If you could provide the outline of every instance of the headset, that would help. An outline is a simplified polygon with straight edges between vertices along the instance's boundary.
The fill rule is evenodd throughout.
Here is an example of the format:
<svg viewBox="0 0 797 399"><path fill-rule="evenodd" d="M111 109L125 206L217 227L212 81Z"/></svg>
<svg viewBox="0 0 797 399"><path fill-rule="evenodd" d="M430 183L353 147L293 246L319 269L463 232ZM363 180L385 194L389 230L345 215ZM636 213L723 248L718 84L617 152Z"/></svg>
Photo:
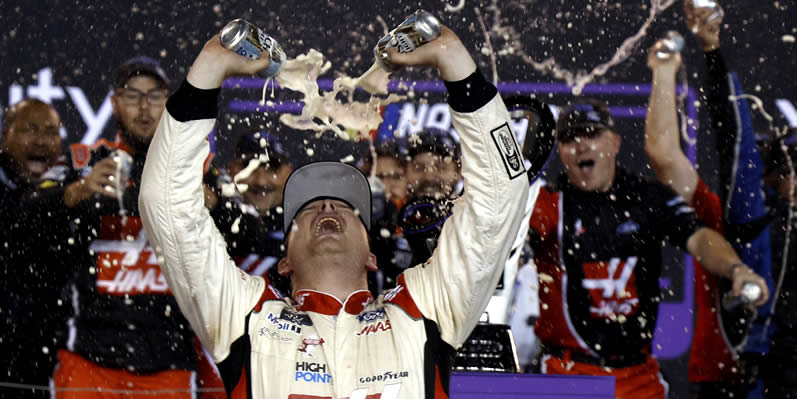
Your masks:
<svg viewBox="0 0 797 399"><path fill-rule="evenodd" d="M535 98L525 95L514 95L503 100L513 119L528 119L528 125L523 145L522 154L527 163L527 173L531 184L547 167L555 151L556 137L556 121L549 106Z"/></svg>

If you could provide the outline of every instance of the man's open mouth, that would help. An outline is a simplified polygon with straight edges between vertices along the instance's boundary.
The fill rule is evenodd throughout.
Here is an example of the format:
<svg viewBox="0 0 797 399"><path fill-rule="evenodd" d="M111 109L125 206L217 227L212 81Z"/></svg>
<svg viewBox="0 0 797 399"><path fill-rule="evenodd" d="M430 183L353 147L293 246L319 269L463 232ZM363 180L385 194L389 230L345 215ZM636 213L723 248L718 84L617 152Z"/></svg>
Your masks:
<svg viewBox="0 0 797 399"><path fill-rule="evenodd" d="M590 159L586 160L583 160L578 162L578 167L582 170L590 168L593 168L595 165L595 161Z"/></svg>
<svg viewBox="0 0 797 399"><path fill-rule="evenodd" d="M331 217L325 217L320 220L316 225L315 230L315 235L320 235L326 233L337 233L342 232L342 226L340 222L336 219Z"/></svg>
<svg viewBox="0 0 797 399"><path fill-rule="evenodd" d="M44 156L37 155L33 155L26 158L24 163L26 169L32 173L36 174L40 174L46 171L48 167L48 158Z"/></svg>
<svg viewBox="0 0 797 399"><path fill-rule="evenodd" d="M135 122L141 125L148 126L152 125L154 122L155 121L151 119L139 118L140 119L135 119Z"/></svg>
<svg viewBox="0 0 797 399"><path fill-rule="evenodd" d="M249 186L247 190L249 192L256 195L265 197L267 195L274 191L275 191L268 187L262 186Z"/></svg>

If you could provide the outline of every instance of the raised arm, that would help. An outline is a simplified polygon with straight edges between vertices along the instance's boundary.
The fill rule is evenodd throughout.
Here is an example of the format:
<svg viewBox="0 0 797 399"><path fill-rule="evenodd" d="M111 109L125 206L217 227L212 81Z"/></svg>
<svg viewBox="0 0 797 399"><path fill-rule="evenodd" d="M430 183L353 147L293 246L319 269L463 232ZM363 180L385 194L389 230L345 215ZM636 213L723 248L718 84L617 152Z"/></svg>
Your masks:
<svg viewBox="0 0 797 399"><path fill-rule="evenodd" d="M711 131L715 138L716 149L719 157L718 172L720 183L718 194L724 209L726 235L732 242L739 241L745 243L755 240L770 221L766 214L762 185L764 165L756 144L751 112L747 100L741 97L744 92L736 73L729 71L720 49L719 35L722 19L716 18L705 22L697 21L697 35L703 47L706 65L705 84L706 94L705 102L711 121ZM762 270L763 274L770 271Z"/></svg>
<svg viewBox="0 0 797 399"><path fill-rule="evenodd" d="M438 68L448 90L451 114L454 125L461 138L462 154L462 172L465 183L465 193L455 204L452 215L445 223L436 250L428 262L404 272L407 289L425 317L437 323L443 340L456 348L466 339L477 322L494 291L519 229L529 227L523 216L529 193L529 184L517 142L509 123L509 115L495 87L478 71L470 55L453 32L444 27L440 38L408 54L396 54L392 61L404 65L427 64Z"/></svg>
<svg viewBox="0 0 797 399"><path fill-rule="evenodd" d="M648 65L653 73L651 93L648 105L645 128L645 149L655 173L660 181L669 186L689 203L691 203L699 180L697 172L690 162L681 148L678 119L676 109L676 73L681 63L681 56L677 52L667 59L662 59L656 56L662 43L658 43L650 51L648 58Z"/></svg>
<svg viewBox="0 0 797 399"><path fill-rule="evenodd" d="M139 200L139 207L143 223L164 275L183 313L206 348L217 363L227 357L231 344L244 333L245 318L267 288L263 278L246 276L228 257L225 243L204 205L203 178L203 165L209 152L207 137L215 122L217 111L217 99L223 79L231 75L249 75L269 65L269 59L250 61L224 49L217 34L208 41L195 61L181 87L169 100L149 148L142 178Z"/></svg>

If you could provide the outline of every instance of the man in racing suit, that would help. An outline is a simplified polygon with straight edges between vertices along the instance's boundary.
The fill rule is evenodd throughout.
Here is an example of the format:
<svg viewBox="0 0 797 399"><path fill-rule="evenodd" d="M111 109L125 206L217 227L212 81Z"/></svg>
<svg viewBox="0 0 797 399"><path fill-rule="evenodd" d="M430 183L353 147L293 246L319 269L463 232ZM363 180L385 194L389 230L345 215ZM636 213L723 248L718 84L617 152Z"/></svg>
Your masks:
<svg viewBox="0 0 797 399"><path fill-rule="evenodd" d="M254 73L269 66L269 59L251 61L221 48L218 35L209 40L192 66L182 87L170 98L147 157L139 202L144 222L169 285L191 325L219 366L228 392L235 397L274 398L336 398L340 397L447 398L450 362L454 351L470 333L490 298L519 229L528 194L528 181L506 109L494 86L486 81L455 34L443 26L441 37L408 53L389 52L395 65L429 65L437 67L448 89L452 118L462 140L465 191L445 225L436 252L428 261L404 272L395 289L375 299L367 290L366 273L375 268L375 258L368 248L367 233L370 223L370 190L362 173L336 162L310 164L296 170L286 184L284 206L287 235L285 256L279 263L279 273L291 277L293 298L283 298L270 286L267 278L246 275L229 259L223 239L202 204L202 163L209 150L206 137L215 123L218 89L226 76ZM293 202L291 192L316 192ZM325 170L341 178L323 181Z"/></svg>

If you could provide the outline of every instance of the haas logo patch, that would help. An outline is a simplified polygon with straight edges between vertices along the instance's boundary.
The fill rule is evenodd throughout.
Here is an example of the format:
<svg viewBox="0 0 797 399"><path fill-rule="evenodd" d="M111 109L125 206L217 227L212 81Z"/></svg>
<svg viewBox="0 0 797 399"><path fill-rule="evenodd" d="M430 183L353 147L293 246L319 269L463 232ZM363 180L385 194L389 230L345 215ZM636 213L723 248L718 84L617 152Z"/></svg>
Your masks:
<svg viewBox="0 0 797 399"><path fill-rule="evenodd" d="M525 167L514 135L507 122L494 129L490 132L494 142L501 156L510 180L522 175L525 171Z"/></svg>

